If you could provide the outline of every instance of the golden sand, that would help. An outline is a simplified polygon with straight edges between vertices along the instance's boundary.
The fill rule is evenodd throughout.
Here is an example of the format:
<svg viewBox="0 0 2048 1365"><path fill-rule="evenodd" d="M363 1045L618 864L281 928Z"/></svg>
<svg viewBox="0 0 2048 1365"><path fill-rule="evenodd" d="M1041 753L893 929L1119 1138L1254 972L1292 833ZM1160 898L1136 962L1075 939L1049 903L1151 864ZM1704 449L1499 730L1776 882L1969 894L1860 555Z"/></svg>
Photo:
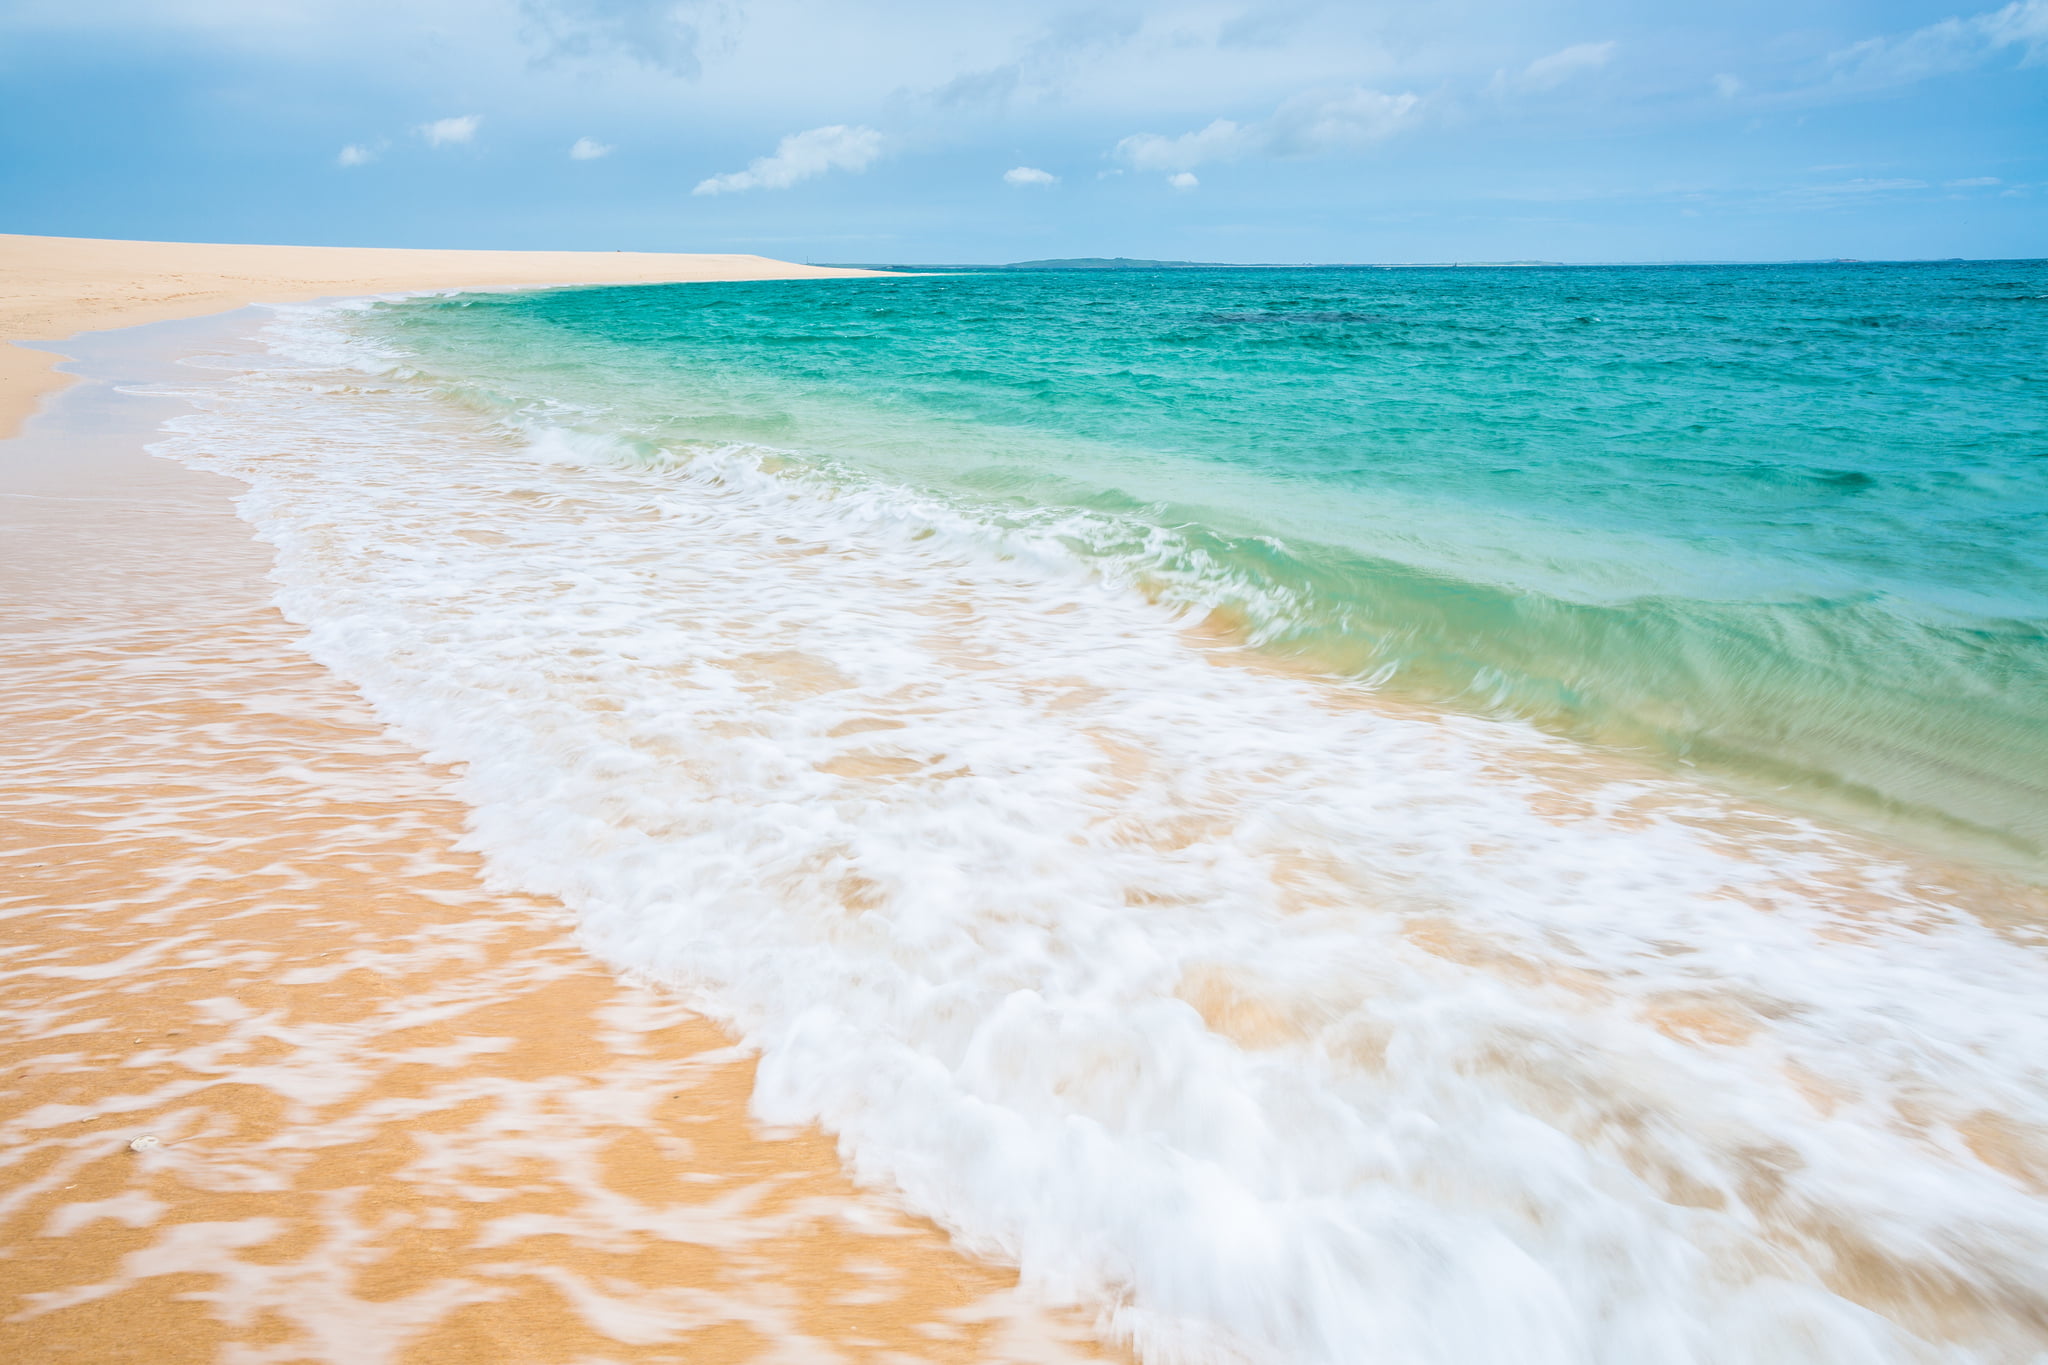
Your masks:
<svg viewBox="0 0 2048 1365"><path fill-rule="evenodd" d="M268 556L227 507L235 485L49 423L0 451L0 668L0 1070L0 1361L179 1362L1072 1361L1105 1356L1078 1325L1025 1303L1010 1272L962 1255L936 1227L851 1184L822 1133L762 1133L747 1117L753 1061L713 1027L652 988L615 978L578 950L562 907L486 888L442 775L381 731L358 697L295 650L296 631L267 604ZM41 291L9 302L6 328L48 335L269 299L465 283L820 273L751 258L626 258L49 243L45 277L20 238L6 239L7 294L25 271ZM123 265L66 312L94 259Z"/></svg>
<svg viewBox="0 0 2048 1365"><path fill-rule="evenodd" d="M221 312L256 302L283 302L420 289L863 276L875 272L806 266L745 254L471 251L135 242L0 234L0 342L62 339L76 333ZM0 438L12 434L42 395L70 381L50 368L59 356L0 344Z"/></svg>

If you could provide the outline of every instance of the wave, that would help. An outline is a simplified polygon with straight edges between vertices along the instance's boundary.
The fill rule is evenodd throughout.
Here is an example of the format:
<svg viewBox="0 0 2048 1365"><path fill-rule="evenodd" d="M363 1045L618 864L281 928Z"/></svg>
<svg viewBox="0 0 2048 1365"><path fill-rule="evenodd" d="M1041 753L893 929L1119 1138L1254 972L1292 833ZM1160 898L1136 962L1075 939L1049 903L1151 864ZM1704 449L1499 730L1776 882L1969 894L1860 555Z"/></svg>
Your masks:
<svg viewBox="0 0 2048 1365"><path fill-rule="evenodd" d="M646 289L445 302L389 311L371 328L392 359L442 395L495 419L583 427L646 452L717 443L776 448L781 465L920 491L993 525L1055 534L1105 576L1202 613L1278 658L1372 683L1389 698L1515 719L1675 770L1703 770L1749 794L2042 880L2048 877L2048 615L2031 517L2039 481L2014 462L2015 411L1990 373L1981 402L1957 403L1953 383L1911 419L1856 390L1821 410L1814 381L1870 362L1820 345L1791 386L1719 335L1677 336L1632 300L1632 340L1603 344L1626 374L1604 410L1588 408L1587 358L1567 352L1531 371L1525 354L1549 333L1489 298L1434 313L1404 308L1405 360L1324 354L1295 333L1326 327L1334 311L1277 306L1175 317L1208 301L1252 302L1262 285L1181 285L1119 329L1100 310L1130 301L1091 287L959 290L955 281L915 302L771 286L724 295ZM1216 316L1283 319L1287 333L1249 355L1183 332ZM1899 315L1946 317L1909 290ZM1789 339L1798 332L1781 304L1760 314ZM1649 440L1644 428L1685 417L1684 435ZM1650 340L1665 349L1654 373L1635 373Z"/></svg>
<svg viewBox="0 0 2048 1365"><path fill-rule="evenodd" d="M159 451L248 481L242 512L276 550L279 602L320 660L362 690L399 734L450 764L493 878L572 906L594 953L682 992L761 1050L757 1112L769 1123L823 1123L860 1179L888 1186L1051 1300L1091 1304L1154 1361L2017 1361L2043 1349L2048 1251L2048 1002L2038 933L1989 927L1910 871L1806 824L1610 761L1521 723L1403 708L1365 687L1273 668L1199 630L1233 559L1167 529L1073 512L1005 516L747 444L661 445L605 433L585 414L457 405L333 310L283 311L267 337L282 359L191 388ZM1075 548L1116 528L1154 540L1118 557ZM1209 595L1148 588L1182 572Z"/></svg>

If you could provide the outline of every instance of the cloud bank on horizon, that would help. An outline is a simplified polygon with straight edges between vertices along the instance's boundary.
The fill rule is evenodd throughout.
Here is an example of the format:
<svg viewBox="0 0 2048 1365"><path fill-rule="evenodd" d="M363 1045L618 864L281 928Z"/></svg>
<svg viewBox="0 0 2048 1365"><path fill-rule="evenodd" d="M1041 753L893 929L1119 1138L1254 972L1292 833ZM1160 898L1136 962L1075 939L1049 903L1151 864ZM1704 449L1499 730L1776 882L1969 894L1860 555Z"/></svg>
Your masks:
<svg viewBox="0 0 2048 1365"><path fill-rule="evenodd" d="M2048 254L2048 0L1958 6L1938 0L1734 0L1710 13L1584 1L1363 7L1331 0L1138 0L1089 6L1025 0L997 11L910 0L321 0L267 7L208 0L19 0L0 14L0 149L11 194L0 229L118 235L485 245L740 249L841 260L993 260L1068 254L1283 260L1748 258ZM54 105L68 111L61 137L31 115Z"/></svg>

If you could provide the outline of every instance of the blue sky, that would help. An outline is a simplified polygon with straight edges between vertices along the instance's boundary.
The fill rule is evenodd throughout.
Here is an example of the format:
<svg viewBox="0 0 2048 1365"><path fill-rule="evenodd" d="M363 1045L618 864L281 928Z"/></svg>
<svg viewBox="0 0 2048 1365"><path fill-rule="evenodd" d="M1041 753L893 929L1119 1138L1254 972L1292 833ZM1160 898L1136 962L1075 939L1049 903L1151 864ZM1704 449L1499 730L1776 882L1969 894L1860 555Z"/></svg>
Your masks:
<svg viewBox="0 0 2048 1365"><path fill-rule="evenodd" d="M5 0L0 28L0 230L77 235L374 245L734 250L828 261L997 261L1071 254L1237 261L1594 260L2048 256L2048 0L1973 7L1913 0L1799 0L1350 3L947 4L804 0Z"/></svg>

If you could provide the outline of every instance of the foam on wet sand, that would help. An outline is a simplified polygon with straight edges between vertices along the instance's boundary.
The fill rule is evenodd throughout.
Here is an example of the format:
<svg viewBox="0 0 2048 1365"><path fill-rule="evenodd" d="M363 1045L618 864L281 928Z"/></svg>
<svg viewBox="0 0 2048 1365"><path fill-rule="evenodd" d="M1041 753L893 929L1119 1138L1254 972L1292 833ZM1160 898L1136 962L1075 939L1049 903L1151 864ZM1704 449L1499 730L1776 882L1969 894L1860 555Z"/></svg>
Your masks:
<svg viewBox="0 0 2048 1365"><path fill-rule="evenodd" d="M270 606L269 558L229 506L237 485L142 454L139 444L173 407L92 387L65 395L29 436L0 447L0 516L6 520L0 663L0 980L0 1357L107 1361L1079 1360L1104 1358L1082 1330L1019 1299L1014 1272L962 1257L935 1226L848 1182L828 1138L812 1128L765 1132L748 1114L754 1059L668 995L605 970L577 946L559 904L486 887L443 771L384 734L359 697L300 652L300 634ZM255 289L358 289L329 270L248 283ZM237 301L218 292L144 304L205 309ZM37 334L135 316L86 311Z"/></svg>
<svg viewBox="0 0 2048 1365"><path fill-rule="evenodd" d="M1032 1301L1074 1303L1157 1359L1814 1362L2025 1360L2040 1349L2048 1310L2032 1270L2048 1252L2040 900L1504 722L1427 712L1245 652L1222 621L1073 555L1055 515L1008 517L739 443L649 447L530 408L450 403L346 308L291 309L226 327L178 372L120 373L168 418L158 453L248 481L240 509L278 555L178 548L175 498L90 553L129 578L96 588L63 517L120 518L139 474L20 498L29 605L18 639L20 789L43 823L22 851L22 1033L55 1087L15 1115L34 1246L98 1246L96 1265L33 1287L16 1324L82 1323L124 1295L156 1294L208 1351L225 1329L248 1358L498 1350L530 1312L568 1332L545 1358L879 1351L982 1359L1092 1348L817 1156L747 1131L740 1111L830 1131L866 1189L896 1191L994 1262L1019 1264ZM912 1263L832 1250L846 1227L915 1250ZM902 1287L942 1282L959 1292L930 1306ZM232 592L181 561L242 571ZM261 605L267 566L290 627Z"/></svg>

